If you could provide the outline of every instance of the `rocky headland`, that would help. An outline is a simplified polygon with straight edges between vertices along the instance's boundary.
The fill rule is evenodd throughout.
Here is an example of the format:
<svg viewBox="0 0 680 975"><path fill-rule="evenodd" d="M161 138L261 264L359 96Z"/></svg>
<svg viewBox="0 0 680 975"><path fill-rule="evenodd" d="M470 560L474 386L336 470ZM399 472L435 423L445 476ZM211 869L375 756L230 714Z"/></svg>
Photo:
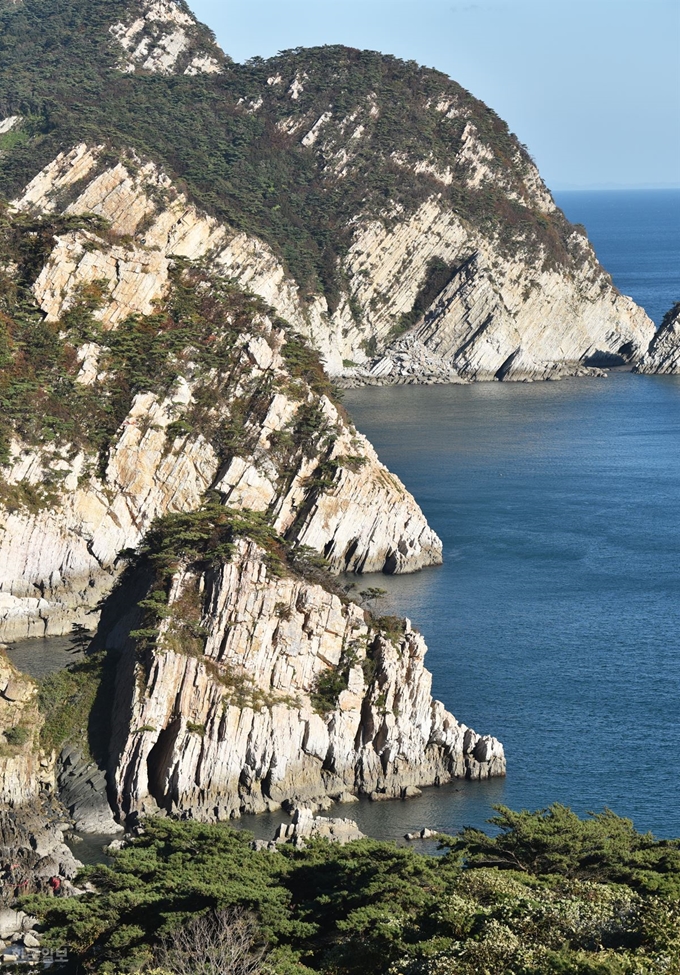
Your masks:
<svg viewBox="0 0 680 975"><path fill-rule="evenodd" d="M635 372L650 374L680 374L680 302L676 302L666 314L659 329L652 340L648 349L642 359L635 367Z"/></svg>
<svg viewBox="0 0 680 975"><path fill-rule="evenodd" d="M358 794L397 798L417 793L418 786L505 774L504 750L496 739L473 732L432 699L423 641L407 621L374 616L351 598L333 576L346 571L408 572L441 561L441 543L400 481L380 463L368 441L353 427L309 342L259 299L195 260L177 256L167 260L167 280L149 308L135 303L138 291L111 293L99 269L133 247L92 214L24 214L20 201L4 212L5 305L11 364L4 375L12 410L4 419L2 628L4 638L74 631L83 646L85 630L99 628L84 658L41 688L7 664L2 801L28 814L55 793L62 799L66 822L84 832L110 832L154 812L217 820L302 803L313 807ZM86 239L95 273L69 286L59 251L59 239ZM46 245L37 262L32 244L37 233ZM43 307L47 291L57 296L52 312ZM31 407L39 381L39 411Z"/></svg>

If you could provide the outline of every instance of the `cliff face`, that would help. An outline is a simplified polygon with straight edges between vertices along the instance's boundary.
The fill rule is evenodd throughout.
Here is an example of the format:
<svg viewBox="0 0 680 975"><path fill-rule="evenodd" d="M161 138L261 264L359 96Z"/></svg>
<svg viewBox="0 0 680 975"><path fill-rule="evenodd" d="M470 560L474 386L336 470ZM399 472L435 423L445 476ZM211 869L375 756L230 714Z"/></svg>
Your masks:
<svg viewBox="0 0 680 975"><path fill-rule="evenodd" d="M3 807L18 807L34 798L41 786L51 782L52 761L41 752L39 745L39 733L42 722L38 709L36 683L23 674L19 673L6 657L4 650L0 646L0 802Z"/></svg>
<svg viewBox="0 0 680 975"><path fill-rule="evenodd" d="M257 293L312 340L332 374L402 378L526 379L583 374L602 362L633 361L648 347L654 327L644 313L618 292L598 263L582 229L571 226L556 207L528 153L495 114L444 75L377 54L336 47L291 51L267 61L233 65L183 3L172 0L94 0L74 7L68 20L56 0L26 0L18 7L0 3L5 37L18 37L7 78L0 83L0 116L8 146L0 157L0 192L23 196L22 207L102 212L118 230L150 248L95 261L85 240L62 240L60 259L72 269L74 281L99 272L123 298L135 274L145 279L147 291L138 288L143 309L163 285L168 254L201 255ZM77 48L91 98L85 115L68 94L77 83L69 59L51 51L48 71L40 39L45 31ZM30 116L19 114L25 86L44 98L44 108ZM53 315L62 282L42 283L42 306ZM415 340L396 357L390 354L395 339L406 334ZM59 109L55 83L70 107L68 118Z"/></svg>
<svg viewBox="0 0 680 975"><path fill-rule="evenodd" d="M680 374L680 302L677 302L666 314L658 331L653 338L647 351L641 361L635 368L636 372L652 374Z"/></svg>
<svg viewBox="0 0 680 975"><path fill-rule="evenodd" d="M425 643L406 620L370 620L358 606L301 577L273 571L265 551L252 541L240 539L229 563L203 571L184 565L176 568L153 645L136 657L120 619L104 639L120 650L111 769L118 808L125 815L154 812L159 808L203 818L222 818L355 792L401 796L408 787L444 782L456 777L482 778L505 773L503 749L495 739L478 735L460 723L431 697L431 677L423 665ZM201 636L191 644L186 635L190 626Z"/></svg>
<svg viewBox="0 0 680 975"><path fill-rule="evenodd" d="M4 215L2 243L5 368L1 376L9 411L3 417L0 444L7 458L2 485L1 585L5 635L66 632L75 622L92 626L103 602L103 620L94 646L107 650L113 730L109 750L109 789L120 816L161 808L211 819L357 791L397 797L407 788L463 776L479 778L505 773L503 746L464 727L431 698L422 639L400 620L374 621L331 585L317 564L320 554L329 569L407 571L441 560L441 546L416 504L333 400L333 390L308 344L258 300L195 265L136 238L129 206L119 189L119 224L79 216L77 206L50 224L50 195L40 196L44 216L25 215L26 200ZM54 755L44 760L36 737L41 725L31 681L14 681L35 713L25 742L1 761L0 796L26 803L52 782ZM146 225L151 239L217 229L180 200L180 218L170 204ZM120 550L143 547L137 579L121 576ZM150 294L144 263L151 254L165 268ZM99 184L121 188L120 172L102 171ZM215 543L208 553L186 552L198 541ZM95 204L89 181L79 188ZM164 524L176 548L165 545ZM130 199L140 201L134 178ZM35 182L26 195L45 191ZM225 518L231 535L220 536Z"/></svg>
<svg viewBox="0 0 680 975"><path fill-rule="evenodd" d="M166 346L158 301L171 308L187 285L202 293L203 311L209 317L218 298L207 277L183 275L153 242L174 234L175 248L201 254L186 241L210 236L211 222L200 219L181 202L176 212L163 211L139 245L80 229L59 237L32 289L48 322L54 322L58 356L67 360L52 377L54 397L45 410L58 412L65 396L75 412L70 435L46 444L44 430L8 426L9 462L4 471L4 529L0 537L0 631L5 639L66 631L76 622L92 627L97 619L92 610L116 580L118 552L136 546L155 518L166 513L195 510L206 490L217 489L228 505L269 513L276 530L288 539L325 555L334 571L411 571L441 561L441 544L407 490L380 463L373 449L325 393L326 379L306 380L305 369L319 368L301 340L288 338L283 322L275 325L263 306L239 293L226 297L225 320L202 318L200 307L190 309L199 325L187 333L178 305L169 313L177 315ZM147 368L140 377L137 346L151 330L155 330L162 378ZM87 311L89 334L62 328L69 315L83 313L83 288L96 289L96 309ZM95 449L101 426L111 425L113 407L119 413L106 442ZM134 226L130 207L121 203L118 228ZM162 273L147 274L147 259L162 265ZM32 405L15 403L17 418ZM192 349L192 342L203 344L202 358ZM21 384L9 382L21 402ZM127 394L114 404L121 383ZM120 335L116 326L124 319L129 323ZM95 206L89 186L85 198ZM111 187L108 171L100 178Z"/></svg>

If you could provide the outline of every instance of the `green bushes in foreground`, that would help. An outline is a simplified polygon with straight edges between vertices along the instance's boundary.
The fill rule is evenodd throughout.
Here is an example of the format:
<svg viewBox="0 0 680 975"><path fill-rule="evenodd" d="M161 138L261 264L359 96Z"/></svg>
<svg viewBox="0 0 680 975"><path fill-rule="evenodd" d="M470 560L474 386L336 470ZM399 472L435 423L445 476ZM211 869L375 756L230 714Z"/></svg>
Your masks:
<svg viewBox="0 0 680 975"><path fill-rule="evenodd" d="M545 811L515 813L498 806L495 838L470 828L445 841L446 855L432 857L388 843L365 840L339 847L317 840L303 850L252 851L249 834L223 826L164 820L147 821L144 835L114 856L113 865L88 868L84 874L97 890L75 899L31 898L26 905L44 918L47 944L69 947L71 971L126 972L160 969L171 973L175 947L199 927L194 920L201 915L212 932L226 916L235 918L241 929L253 928L253 951L266 953L251 971L281 975L381 975L545 975L651 975L680 972L680 843L637 833L630 822L608 812L582 820L558 804ZM197 951L195 973L206 971L205 956Z"/></svg>

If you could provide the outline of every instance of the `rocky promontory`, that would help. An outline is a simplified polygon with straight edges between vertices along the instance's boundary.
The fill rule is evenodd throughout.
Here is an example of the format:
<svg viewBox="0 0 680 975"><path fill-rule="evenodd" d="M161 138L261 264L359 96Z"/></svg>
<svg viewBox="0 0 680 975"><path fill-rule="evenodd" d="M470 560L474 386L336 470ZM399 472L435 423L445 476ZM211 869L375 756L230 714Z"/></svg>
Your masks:
<svg viewBox="0 0 680 975"><path fill-rule="evenodd" d="M640 362L635 368L635 372L650 374L680 374L680 302L676 302L664 317L661 325L651 342L649 348Z"/></svg>
<svg viewBox="0 0 680 975"><path fill-rule="evenodd" d="M9 752L2 764L7 797L21 806L58 792L72 824L85 831L112 830L148 814L167 813L211 820L365 793L387 799L411 794L419 786L506 773L503 749L498 740L472 732L432 697L423 641L406 620L374 616L347 595L336 575L348 571L408 572L441 561L441 543L409 493L356 430L309 342L261 300L204 264L183 255L163 257L166 277L146 279L130 238L121 237L99 213L27 213L22 202L4 211L5 325L10 361L2 376L11 408L2 420L2 624L7 638L76 629L82 647L87 629L99 628L84 656L40 694L27 677L8 678L5 697L31 712L30 728L12 731L24 775ZM109 266L117 269L118 288L104 275Z"/></svg>
<svg viewBox="0 0 680 975"><path fill-rule="evenodd" d="M133 571L128 571L102 620L100 639L118 657L110 769L120 815L191 811L193 818L220 819L353 793L401 797L407 787L445 783L455 777L484 778L506 771L502 745L465 727L431 697L431 676L424 667L425 643L406 619L372 618L355 603L314 581L314 569L295 559L287 565L279 561L275 541L236 539L230 563L208 568L210 551L203 551L189 563L182 547L160 535ZM151 610L151 617L124 616L115 608L126 603L125 588L137 589L160 554L174 566L164 588L159 588L163 573L146 582L150 594L140 604ZM217 509L203 523L207 544L220 546ZM129 640L128 626L140 627L149 639L140 657L138 641ZM225 513L224 538L244 530Z"/></svg>
<svg viewBox="0 0 680 975"><path fill-rule="evenodd" d="M100 278L113 297L106 321L119 321L127 306L146 314L167 282L167 259L175 254L203 259L260 296L319 349L329 372L356 381L392 374L429 382L444 378L524 380L587 374L604 363L634 363L649 345L654 326L641 309L618 292L598 261L582 227L571 225L556 206L528 152L496 114L444 74L380 54L335 47L296 50L238 65L228 59L180 0L94 0L76 4L68 18L55 0L0 3L11 62L0 86L0 132L8 147L0 152L0 190L25 212L94 213L105 216L121 245L103 256L88 236L64 234L56 241L52 265L37 286L41 308L52 317L80 282ZM23 115L19 81L28 75L40 111ZM81 86L84 69L90 95L86 109L68 95ZM47 62L40 46L44 33L56 38ZM407 346L394 344L405 335L414 340Z"/></svg>

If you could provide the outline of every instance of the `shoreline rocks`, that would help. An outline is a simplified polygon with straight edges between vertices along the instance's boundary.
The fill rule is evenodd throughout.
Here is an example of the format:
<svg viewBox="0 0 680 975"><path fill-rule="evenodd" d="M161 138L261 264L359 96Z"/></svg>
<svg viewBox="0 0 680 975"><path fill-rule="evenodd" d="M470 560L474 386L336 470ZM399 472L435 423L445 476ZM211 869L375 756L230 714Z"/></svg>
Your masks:
<svg viewBox="0 0 680 975"><path fill-rule="evenodd" d="M680 300L667 312L658 331L653 338L647 351L640 362L636 365L634 371L643 374L658 374L675 375L680 374Z"/></svg>

